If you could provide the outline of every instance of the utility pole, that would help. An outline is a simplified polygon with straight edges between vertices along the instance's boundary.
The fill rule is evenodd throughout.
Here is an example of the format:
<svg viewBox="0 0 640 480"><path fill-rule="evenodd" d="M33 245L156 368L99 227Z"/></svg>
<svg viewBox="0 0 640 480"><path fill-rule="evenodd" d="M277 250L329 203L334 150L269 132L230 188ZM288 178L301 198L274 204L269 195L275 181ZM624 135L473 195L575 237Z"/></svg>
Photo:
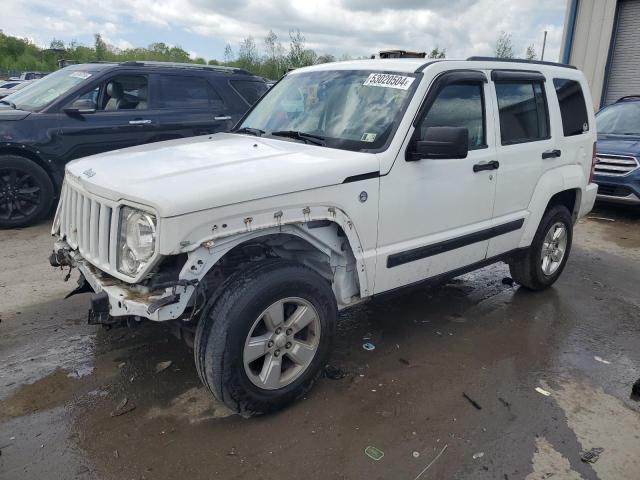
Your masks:
<svg viewBox="0 0 640 480"><path fill-rule="evenodd" d="M541 61L544 60L544 56L546 43L547 35L547 31L544 31L544 36L542 49L541 56Z"/></svg>

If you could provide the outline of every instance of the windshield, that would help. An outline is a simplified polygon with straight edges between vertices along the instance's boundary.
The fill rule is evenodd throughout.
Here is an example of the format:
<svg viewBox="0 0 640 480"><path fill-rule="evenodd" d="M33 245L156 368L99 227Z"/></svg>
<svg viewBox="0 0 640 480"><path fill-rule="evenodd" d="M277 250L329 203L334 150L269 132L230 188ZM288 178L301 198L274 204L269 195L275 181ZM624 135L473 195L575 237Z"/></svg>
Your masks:
<svg viewBox="0 0 640 480"><path fill-rule="evenodd" d="M91 73L74 69L62 69L30 84L23 89L6 97L5 100L9 101L16 105L17 109L36 111L40 110L91 76Z"/></svg>
<svg viewBox="0 0 640 480"><path fill-rule="evenodd" d="M640 136L640 101L628 101L615 104L607 107L599 112L596 116L597 129L598 134L623 135L627 135Z"/></svg>
<svg viewBox="0 0 640 480"><path fill-rule="evenodd" d="M418 83L414 74L402 73L381 73L361 70L343 71L338 70L290 74L272 88L237 128L261 132L268 136L275 133L274 138L291 137L319 144L318 139L327 147L358 151L379 149L386 145L397 127ZM298 132L304 135L300 136L291 135ZM311 140L308 135L314 136Z"/></svg>

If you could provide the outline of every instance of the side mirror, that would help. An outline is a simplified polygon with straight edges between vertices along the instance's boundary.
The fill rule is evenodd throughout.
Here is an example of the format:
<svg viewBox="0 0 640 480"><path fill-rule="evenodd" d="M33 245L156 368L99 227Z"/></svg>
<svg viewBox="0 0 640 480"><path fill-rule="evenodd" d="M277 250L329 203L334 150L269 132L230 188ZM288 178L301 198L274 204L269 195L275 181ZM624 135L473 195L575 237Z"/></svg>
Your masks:
<svg viewBox="0 0 640 480"><path fill-rule="evenodd" d="M69 106L64 109L64 112L68 114L92 114L96 112L97 107L95 102L89 99L78 99Z"/></svg>
<svg viewBox="0 0 640 480"><path fill-rule="evenodd" d="M468 153L468 129L463 127L427 127L424 139L412 142L411 146L407 149L406 161L414 161L422 159L455 159L466 158Z"/></svg>

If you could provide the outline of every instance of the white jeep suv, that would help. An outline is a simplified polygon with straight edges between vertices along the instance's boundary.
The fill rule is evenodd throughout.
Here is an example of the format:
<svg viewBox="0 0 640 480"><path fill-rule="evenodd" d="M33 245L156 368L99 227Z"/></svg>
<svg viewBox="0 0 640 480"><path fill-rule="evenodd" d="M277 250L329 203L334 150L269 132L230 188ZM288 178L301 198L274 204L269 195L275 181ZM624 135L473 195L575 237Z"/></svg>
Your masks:
<svg viewBox="0 0 640 480"><path fill-rule="evenodd" d="M339 310L393 290L426 282L436 282L501 260L509 264L513 278L523 287L536 290L551 286L561 274L571 249L573 224L592 208L598 187L591 182L596 131L590 94L583 73L569 66L549 63L473 58L463 61L426 62L421 59L364 60L318 65L289 72L249 111L232 132L145 145L70 162L52 232L57 238L51 260L54 265L79 268L79 292L89 286L94 292L89 322L107 324L130 320L173 321L194 347L196 367L203 382L218 399L245 416L273 411L301 397L318 378L330 352Z"/></svg>

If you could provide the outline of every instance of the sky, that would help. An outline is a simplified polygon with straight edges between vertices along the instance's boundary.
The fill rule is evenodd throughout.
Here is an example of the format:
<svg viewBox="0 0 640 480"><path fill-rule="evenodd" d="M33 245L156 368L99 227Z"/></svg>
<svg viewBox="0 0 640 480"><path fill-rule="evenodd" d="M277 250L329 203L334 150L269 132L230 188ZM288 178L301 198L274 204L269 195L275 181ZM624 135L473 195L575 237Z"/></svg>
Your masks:
<svg viewBox="0 0 640 480"><path fill-rule="evenodd" d="M290 29L299 29L305 37L307 45L319 54L368 56L383 49L397 48L424 51L436 46L446 49L447 58L465 58L472 55L492 55L497 37L502 30L511 34L517 56L523 56L527 46L532 44L540 56L544 30L548 32L545 60L558 61L566 2L559 0L325 0L320 1L302 0L57 0L2 0L0 28L5 34L28 38L39 46L48 46L53 37L67 42L74 40L89 45L93 43L93 33L100 33L108 43L117 47L146 46L156 41L182 47L192 55L212 59L223 59L225 46L228 42L236 53L239 42L247 36L252 36L261 50L268 30L272 29L286 46Z"/></svg>

